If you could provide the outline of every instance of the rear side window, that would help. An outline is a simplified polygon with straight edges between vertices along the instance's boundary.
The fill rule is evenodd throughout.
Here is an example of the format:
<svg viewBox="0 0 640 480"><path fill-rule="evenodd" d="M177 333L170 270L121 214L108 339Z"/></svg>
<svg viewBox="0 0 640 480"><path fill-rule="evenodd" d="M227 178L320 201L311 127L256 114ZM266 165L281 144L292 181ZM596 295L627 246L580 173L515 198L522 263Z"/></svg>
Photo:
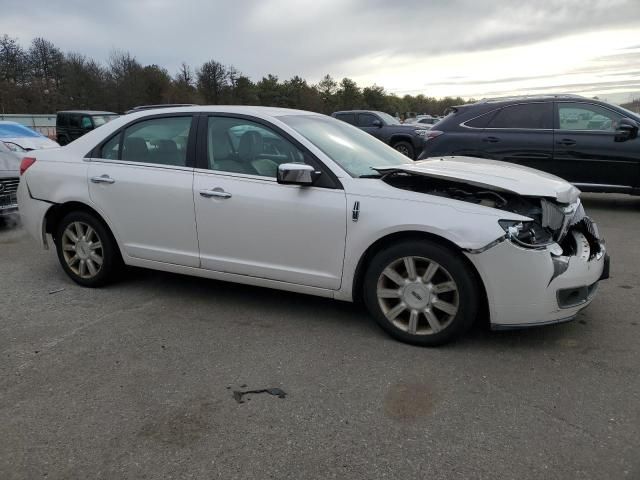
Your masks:
<svg viewBox="0 0 640 480"><path fill-rule="evenodd" d="M72 114L73 115L70 115L69 125L72 127L76 127L79 128L80 126L80 120L81 116Z"/></svg>
<svg viewBox="0 0 640 480"><path fill-rule="evenodd" d="M186 156L188 139L192 121L192 116L178 117L156 118L139 122L125 129L123 133L117 135L105 143L101 149L100 158L111 159L117 159L136 162L157 164L161 165L186 166Z"/></svg>
<svg viewBox="0 0 640 480"><path fill-rule="evenodd" d="M336 118L350 124L355 125L356 121L355 120L355 114L351 113L339 113L341 114L336 114Z"/></svg>
<svg viewBox="0 0 640 480"><path fill-rule="evenodd" d="M522 104L509 106L505 107L498 111L488 125L489 128L539 129L553 129L553 103L531 103L529 104Z"/></svg>
<svg viewBox="0 0 640 480"><path fill-rule="evenodd" d="M495 115L497 111L491 111L480 116L472 119L468 121L464 122L464 125L474 128L486 128Z"/></svg>
<svg viewBox="0 0 640 480"><path fill-rule="evenodd" d="M68 124L68 114L58 114L57 117L57 125L66 127Z"/></svg>

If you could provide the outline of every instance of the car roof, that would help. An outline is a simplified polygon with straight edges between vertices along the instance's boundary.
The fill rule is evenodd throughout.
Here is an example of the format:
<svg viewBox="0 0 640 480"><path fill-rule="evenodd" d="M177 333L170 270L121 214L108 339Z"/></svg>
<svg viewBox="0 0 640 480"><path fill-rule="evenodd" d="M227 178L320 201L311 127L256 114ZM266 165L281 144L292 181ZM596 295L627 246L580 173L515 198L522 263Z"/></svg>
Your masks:
<svg viewBox="0 0 640 480"><path fill-rule="evenodd" d="M69 114L78 114L99 115L118 115L118 114L114 112L104 111L82 110L66 110L64 111L58 111L57 114L62 114L60 113Z"/></svg>
<svg viewBox="0 0 640 480"><path fill-rule="evenodd" d="M251 115L277 117L295 115L315 115L317 116L322 115L316 112L276 107L256 106L224 105L196 105L198 106L143 109L126 115L126 117L139 117L160 115L164 113L196 113L200 112L223 113L230 113Z"/></svg>

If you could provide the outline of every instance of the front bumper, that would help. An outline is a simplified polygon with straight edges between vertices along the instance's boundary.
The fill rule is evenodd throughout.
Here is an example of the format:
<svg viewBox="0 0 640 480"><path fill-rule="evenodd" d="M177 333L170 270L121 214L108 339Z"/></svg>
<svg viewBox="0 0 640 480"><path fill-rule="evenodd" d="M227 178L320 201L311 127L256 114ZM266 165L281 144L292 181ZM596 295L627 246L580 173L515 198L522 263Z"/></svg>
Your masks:
<svg viewBox="0 0 640 480"><path fill-rule="evenodd" d="M480 253L466 252L467 256L477 269L484 283L488 301L491 326L495 329L505 329L559 323L573 319L578 312L590 304L596 294L598 281L608 277L608 259L602 242L600 253L590 260L575 256L570 256L567 269L558 275L554 268L554 263L550 248L539 250L524 249L506 240L489 249Z"/></svg>

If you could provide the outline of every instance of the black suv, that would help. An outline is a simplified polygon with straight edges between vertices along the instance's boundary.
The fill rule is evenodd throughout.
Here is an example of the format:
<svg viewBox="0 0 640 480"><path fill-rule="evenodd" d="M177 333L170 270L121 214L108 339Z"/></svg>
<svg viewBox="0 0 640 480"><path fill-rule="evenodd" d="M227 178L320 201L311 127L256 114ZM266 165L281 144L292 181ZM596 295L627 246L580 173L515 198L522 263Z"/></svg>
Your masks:
<svg viewBox="0 0 640 480"><path fill-rule="evenodd" d="M56 117L56 134L58 143L62 146L67 144L80 137L90 131L118 117L117 113L102 111L59 111Z"/></svg>
<svg viewBox="0 0 640 480"><path fill-rule="evenodd" d="M415 125L402 125L397 119L386 113L377 111L355 110L345 111L334 112L332 116L355 126L383 141L408 157L415 160L424 146L424 138L428 131L428 128L423 129Z"/></svg>
<svg viewBox="0 0 640 480"><path fill-rule="evenodd" d="M448 115L429 131L420 159L448 155L463 155L500 160L528 166L557 175L573 183L584 191L640 194L640 141L637 137L640 116L623 108L600 101L572 95L532 96L483 100L477 103L453 107Z"/></svg>

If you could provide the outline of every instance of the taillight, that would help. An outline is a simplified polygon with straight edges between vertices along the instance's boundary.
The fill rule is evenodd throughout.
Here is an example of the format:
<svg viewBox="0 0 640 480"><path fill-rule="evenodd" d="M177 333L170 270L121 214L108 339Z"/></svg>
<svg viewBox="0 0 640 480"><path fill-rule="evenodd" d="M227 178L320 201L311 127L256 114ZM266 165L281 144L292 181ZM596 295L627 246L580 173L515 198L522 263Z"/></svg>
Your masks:
<svg viewBox="0 0 640 480"><path fill-rule="evenodd" d="M435 130L429 130L424 137L426 142L427 141L433 139L443 134L444 133L443 131Z"/></svg>
<svg viewBox="0 0 640 480"><path fill-rule="evenodd" d="M27 169L33 165L36 161L36 157L24 157L21 162L20 169L20 174L21 176L25 173Z"/></svg>

